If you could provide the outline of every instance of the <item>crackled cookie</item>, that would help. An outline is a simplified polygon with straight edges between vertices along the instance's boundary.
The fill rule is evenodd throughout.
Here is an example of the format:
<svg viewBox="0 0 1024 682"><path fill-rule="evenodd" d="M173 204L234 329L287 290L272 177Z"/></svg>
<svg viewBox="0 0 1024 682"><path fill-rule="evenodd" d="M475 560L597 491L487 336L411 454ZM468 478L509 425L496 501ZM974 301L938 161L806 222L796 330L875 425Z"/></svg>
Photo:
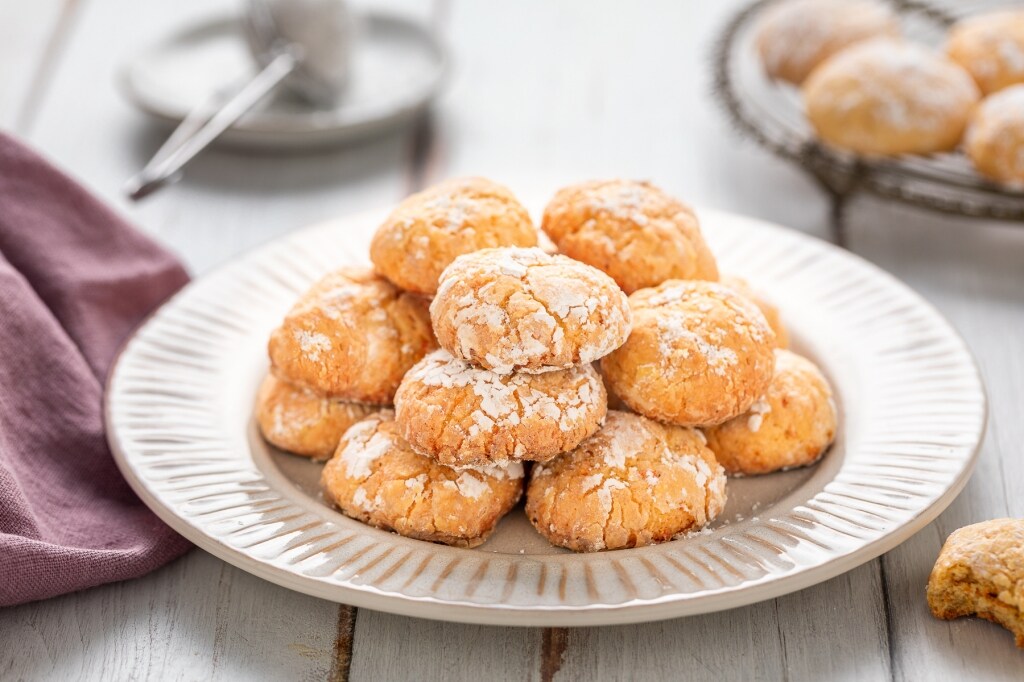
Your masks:
<svg viewBox="0 0 1024 682"><path fill-rule="evenodd" d="M694 429L660 424L638 415L611 411L603 428L572 451L533 468L527 492L526 512L535 528L553 544L584 552L642 546L669 540L681 533L698 530L720 514L726 500L726 477L700 432Z"/></svg>
<svg viewBox="0 0 1024 682"><path fill-rule="evenodd" d="M545 209L542 228L565 255L593 266L609 274L626 293L659 284L669 279L695 279L718 280L718 272L716 262L704 239L696 216L689 207L649 183L624 180L589 181L559 190Z"/></svg>
<svg viewBox="0 0 1024 682"><path fill-rule="evenodd" d="M419 297L401 291L385 279L364 268L343 268L326 276L305 293L288 313L282 325L272 333L268 348L273 371L279 378L328 396L348 401L381 404L391 404L394 392L406 371L436 345L431 329L427 302Z"/></svg>
<svg viewBox="0 0 1024 682"><path fill-rule="evenodd" d="M977 108L972 118L965 140L965 151L977 170L991 179L1009 185L1024 186L1024 84L1009 87L986 98Z"/></svg>
<svg viewBox="0 0 1024 682"><path fill-rule="evenodd" d="M612 279L597 269L561 255L548 255L538 248L506 247L479 251L458 257L442 274L438 291L430 307L434 331L441 346L457 357L502 374L513 372L546 372L596 360L621 345L629 334L631 317L627 298Z"/></svg>
<svg viewBox="0 0 1024 682"><path fill-rule="evenodd" d="M333 454L343 434L350 426L380 409L366 404L345 402L324 397L307 389L293 386L270 375L265 379L258 392L256 411L257 421L266 440L278 448L292 453L317 459L327 459Z"/></svg>
<svg viewBox="0 0 1024 682"><path fill-rule="evenodd" d="M599 427L606 413L607 401L604 386L597 371L590 365L537 374L516 373L504 375L476 367L440 350L428 355L407 374L395 396L396 418L402 434L415 450L450 465L530 460L543 461L574 447Z"/></svg>
<svg viewBox="0 0 1024 682"><path fill-rule="evenodd" d="M413 292L431 295L436 291L440 274L457 256L484 248L503 246L536 246L537 233L527 211L507 188L482 178L460 178L446 181L405 199L379 227L370 245L370 257L377 270L399 287Z"/></svg>
<svg viewBox="0 0 1024 682"><path fill-rule="evenodd" d="M766 71L770 76L799 85L803 82L813 69L832 55L849 46L867 39L883 36L898 36L900 32L899 22L893 11L883 3L870 0L788 0L776 4L766 11L758 26L756 44Z"/></svg>
<svg viewBox="0 0 1024 682"><path fill-rule="evenodd" d="M978 88L968 73L954 62L921 46L889 39L878 39L854 45L827 60L810 75L803 87L803 99L809 120L820 138L834 146L869 155L927 154L952 150L957 146L973 109L979 98Z"/></svg>
<svg viewBox="0 0 1024 682"><path fill-rule="evenodd" d="M985 94L992 93L1014 84L1024 83L1024 9L1004 9L970 16L960 20L950 30L946 46L946 54L969 72Z"/></svg>
<svg viewBox="0 0 1024 682"><path fill-rule="evenodd" d="M746 411L767 389L773 374L775 337L763 314L751 301L719 283L696 281L669 281L655 288L638 291L629 298L634 317L633 330L625 344L602 360L601 369L611 391L636 412L655 419L684 426L707 426L721 423Z"/></svg>
<svg viewBox="0 0 1024 682"><path fill-rule="evenodd" d="M787 348L789 344L789 337L787 329L782 321L778 307L763 296L754 291L745 279L731 275L723 275L720 280L722 284L751 300L761 311L769 325L775 334L777 348Z"/></svg>
<svg viewBox="0 0 1024 682"><path fill-rule="evenodd" d="M927 599L932 612L937 618L952 619L971 614L999 624L1014 634L1017 646L1024 648L1024 519L1007 519L987 521L961 528L950 535L943 547L930 576L927 588Z"/></svg>
<svg viewBox="0 0 1024 682"><path fill-rule="evenodd" d="M346 514L370 525L391 530L408 537L463 547L474 547L483 543L495 528L499 520L514 507L522 493L524 471L522 464L514 463L506 467L489 466L452 469L415 452L401 437L391 410L383 410L350 428L343 437L334 456L324 467L321 480L326 497Z"/></svg>
<svg viewBox="0 0 1024 682"><path fill-rule="evenodd" d="M814 464L834 441L837 416L830 386L818 368L808 360L787 350L776 350L774 375L765 395L753 403L747 412L722 424L704 429L709 446L729 474L761 474Z"/></svg>

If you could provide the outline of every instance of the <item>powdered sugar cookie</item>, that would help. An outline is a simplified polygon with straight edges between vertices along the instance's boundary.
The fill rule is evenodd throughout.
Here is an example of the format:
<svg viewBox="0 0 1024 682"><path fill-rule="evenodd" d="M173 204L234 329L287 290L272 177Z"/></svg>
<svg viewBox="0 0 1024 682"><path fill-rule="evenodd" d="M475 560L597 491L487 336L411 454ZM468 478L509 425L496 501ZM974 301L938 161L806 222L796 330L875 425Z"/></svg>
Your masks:
<svg viewBox="0 0 1024 682"><path fill-rule="evenodd" d="M504 515L512 509L521 496L524 472L522 464L514 463L504 468L495 466L452 469L415 452L401 437L390 410L383 411L356 424L346 432L334 456L324 467L321 480L326 497L347 515L373 526L392 530L404 536L463 547L476 547L484 542Z"/></svg>
<svg viewBox="0 0 1024 682"><path fill-rule="evenodd" d="M732 474L761 474L809 465L817 461L832 443L835 436L837 415L829 384L817 367L807 359L786 350L776 350L774 375L765 395L755 402L747 412L720 425L705 429L708 444L726 470Z"/></svg>
<svg viewBox="0 0 1024 682"><path fill-rule="evenodd" d="M766 71L770 76L799 85L820 64L832 55L849 46L867 39L883 36L898 36L901 30L895 13L885 4L871 0L788 0L776 4L767 10L759 23L756 44Z"/></svg>
<svg viewBox="0 0 1024 682"><path fill-rule="evenodd" d="M542 227L562 252L572 258L593 266L609 274L626 293L659 284L669 279L695 279L718 280L718 271L714 257L706 245L696 216L689 207L649 183L624 180L589 181L559 190L545 209Z"/></svg>
<svg viewBox="0 0 1024 682"><path fill-rule="evenodd" d="M701 281L669 281L655 288L638 291L629 298L634 317L633 331L625 344L602 360L602 372L611 390L633 410L648 417L684 426L705 426L721 423L747 411L768 387L773 374L775 337L764 316L752 302L721 284Z"/></svg>
<svg viewBox="0 0 1024 682"><path fill-rule="evenodd" d="M269 344L269 353L274 373L288 382L328 396L350 401L377 404L389 404L402 377L406 371L436 345L431 329L427 301L401 291L385 279L364 268L343 268L326 276L303 295L287 315L281 326L272 333Z"/></svg>
<svg viewBox="0 0 1024 682"><path fill-rule="evenodd" d="M552 544L584 552L642 546L669 540L681 533L700 529L720 513L726 501L726 476L698 430L662 425L638 415L610 411L604 427L573 450L546 463L534 465L527 493L526 512L532 523Z"/></svg>
<svg viewBox="0 0 1024 682"><path fill-rule="evenodd" d="M292 386L271 375L266 378L260 388L257 399L256 414L261 431L268 442L285 451L315 459L327 459L333 454L343 434L350 426L378 410L373 406L330 399L314 393L306 389Z"/></svg>
<svg viewBox="0 0 1024 682"><path fill-rule="evenodd" d="M564 256L547 254L538 248L506 248L480 250L459 257L442 273L439 288L430 308L432 322L439 344L457 357L502 374L514 371L542 372L565 368L599 359L623 343L629 334L631 316L626 296L612 279L599 270Z"/></svg>
<svg viewBox="0 0 1024 682"><path fill-rule="evenodd" d="M440 274L457 256L484 248L503 246L536 246L537 234L527 211L506 188L483 178L460 178L446 181L405 199L377 230L370 247L370 257L378 271L399 287L417 293L432 295L436 290Z"/></svg>
<svg viewBox="0 0 1024 682"><path fill-rule="evenodd" d="M977 170L984 175L998 182L1024 188L1024 84L1009 87L986 98L977 108L972 118L965 140L965 150Z"/></svg>
<svg viewBox="0 0 1024 682"><path fill-rule="evenodd" d="M967 72L953 62L921 46L892 40L873 40L853 46L829 59L811 74L803 88L803 98L809 120L821 139L833 145L859 153L873 155L925 154L952 150L959 142L971 113L979 98L978 88Z"/></svg>
<svg viewBox="0 0 1024 682"><path fill-rule="evenodd" d="M589 365L538 374L515 373L503 375L476 367L439 350L428 355L407 374L395 396L397 420L402 434L417 451L450 465L528 460L543 461L575 446L598 428L606 412L606 395L600 375Z"/></svg>
<svg viewBox="0 0 1024 682"><path fill-rule="evenodd" d="M958 21L950 30L946 46L946 54L970 73L984 94L989 94L1015 84L1024 83L1024 10L1018 8L993 11L967 17Z"/></svg>
<svg viewBox="0 0 1024 682"><path fill-rule="evenodd" d="M745 279L732 275L723 275L720 281L721 283L752 301L760 310L775 334L777 348L787 348L789 344L789 333L782 320L778 307L762 295L754 291Z"/></svg>
<svg viewBox="0 0 1024 682"><path fill-rule="evenodd" d="M1006 518L982 522L959 529L950 535L943 547L930 576L927 588L927 599L933 614L938 618L947 620L969 615L974 615L999 624L1014 634L1017 646L1024 648L1024 519Z"/></svg>

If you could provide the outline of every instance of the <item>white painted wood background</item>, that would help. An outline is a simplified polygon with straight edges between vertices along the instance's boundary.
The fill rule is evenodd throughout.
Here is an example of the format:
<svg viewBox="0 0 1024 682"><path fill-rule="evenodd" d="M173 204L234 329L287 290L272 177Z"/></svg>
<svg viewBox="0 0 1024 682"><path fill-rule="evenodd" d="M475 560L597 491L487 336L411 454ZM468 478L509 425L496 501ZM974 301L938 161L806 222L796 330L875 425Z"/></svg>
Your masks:
<svg viewBox="0 0 1024 682"><path fill-rule="evenodd" d="M729 612L646 625L592 629L508 629L438 623L337 606L265 583L198 550L143 579L0 611L0 680L73 679L236 679L471 680L753 679L828 680L1024 679L1024 656L1005 631L977 619L940 623L928 614L923 585L943 539L956 527L988 518L1024 515L1024 228L936 216L863 199L850 206L849 247L899 276L942 310L964 334L980 362L991 400L991 423L976 474L962 495L939 519L896 550L846 575L793 595ZM184 182L135 207L120 196L120 185L155 149L162 137L116 94L113 76L118 61L181 23L241 4L225 0L142 2L131 0L0 0L0 126L21 135L177 252L197 274L258 243L323 218L393 202L425 182L453 174L485 174L516 187L611 175L650 178L691 202L747 213L819 235L827 235L827 203L802 174L739 139L728 129L709 97L709 40L739 1L660 0L641 3L531 0L504 4L460 0L433 8L424 3L402 2L406 9L438 23L452 47L456 68L428 126L342 151L285 157L211 151L191 166Z"/></svg>

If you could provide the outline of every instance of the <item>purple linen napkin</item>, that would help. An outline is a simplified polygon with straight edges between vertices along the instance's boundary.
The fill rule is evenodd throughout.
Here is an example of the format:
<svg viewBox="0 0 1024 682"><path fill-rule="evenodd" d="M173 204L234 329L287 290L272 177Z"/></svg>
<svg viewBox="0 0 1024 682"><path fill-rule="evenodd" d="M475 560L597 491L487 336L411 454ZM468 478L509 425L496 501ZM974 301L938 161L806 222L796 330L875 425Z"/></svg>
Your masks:
<svg viewBox="0 0 1024 682"><path fill-rule="evenodd" d="M138 232L73 181L13 139L0 132L0 606L36 600L105 583L141 576L182 554L190 545L154 516L132 492L115 465L105 439L102 411L104 378L118 348L135 326L152 310L186 283L188 276L175 258Z"/></svg>

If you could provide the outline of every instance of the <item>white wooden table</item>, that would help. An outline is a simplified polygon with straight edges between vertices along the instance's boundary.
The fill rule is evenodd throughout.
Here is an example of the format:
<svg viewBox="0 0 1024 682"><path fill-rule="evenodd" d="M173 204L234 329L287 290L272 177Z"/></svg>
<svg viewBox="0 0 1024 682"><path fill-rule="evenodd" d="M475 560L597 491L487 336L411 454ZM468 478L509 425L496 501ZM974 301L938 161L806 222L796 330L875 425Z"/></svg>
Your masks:
<svg viewBox="0 0 1024 682"><path fill-rule="evenodd" d="M1024 656L1005 631L981 621L938 622L928 614L923 585L943 539L956 527L988 518L1024 515L1024 228L935 216L864 199L850 206L849 248L898 275L942 310L964 334L980 362L991 400L990 426L977 471L963 494L936 522L884 557L812 589L735 611L646 625L592 629L502 629L431 622L354 609L296 594L255 578L197 549L146 578L0 611L0 679L352 679L356 680L555 679L1024 679ZM134 207L120 195L121 183L154 151L161 137L116 94L112 75L119 60L182 22L236 6L228 0L140 2L133 0L0 0L0 125L26 138L178 253L197 274L260 242L323 218L390 203L437 177L469 173L487 175L516 187L605 176L649 177L691 202L747 213L819 235L827 235L827 202L803 175L739 139L729 130L709 97L709 40L738 2L654 1L642 3L525 1L499 4L465 0L432 7L409 1L407 9L439 24L454 50L455 72L430 121L418 129L342 151L280 158L212 150L191 166L185 181Z"/></svg>

